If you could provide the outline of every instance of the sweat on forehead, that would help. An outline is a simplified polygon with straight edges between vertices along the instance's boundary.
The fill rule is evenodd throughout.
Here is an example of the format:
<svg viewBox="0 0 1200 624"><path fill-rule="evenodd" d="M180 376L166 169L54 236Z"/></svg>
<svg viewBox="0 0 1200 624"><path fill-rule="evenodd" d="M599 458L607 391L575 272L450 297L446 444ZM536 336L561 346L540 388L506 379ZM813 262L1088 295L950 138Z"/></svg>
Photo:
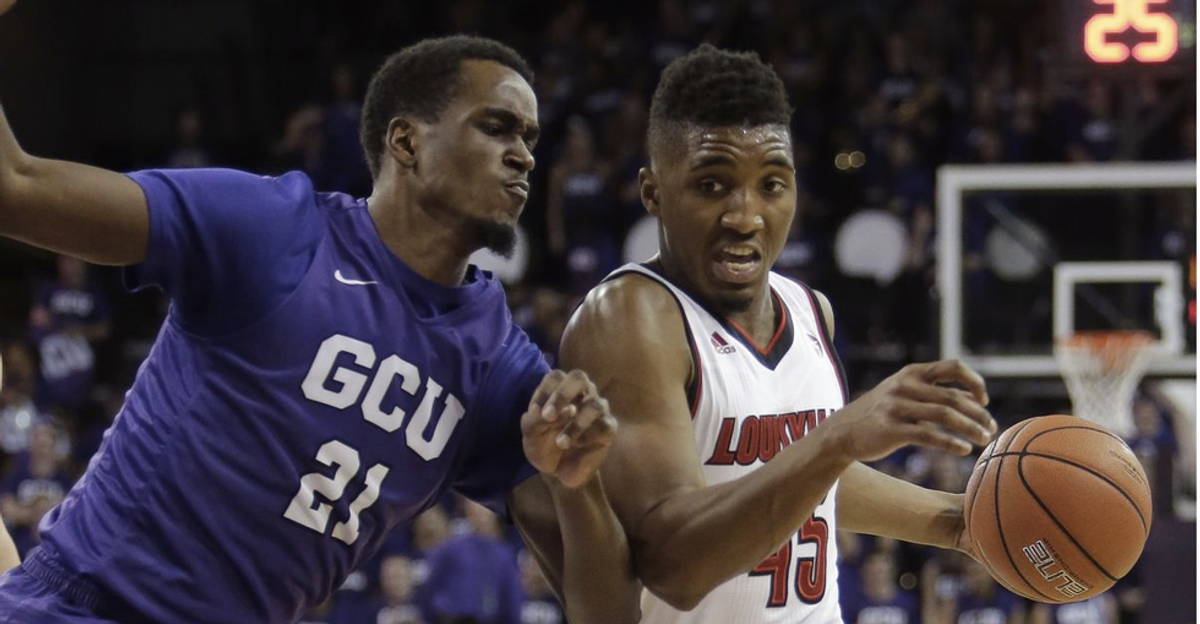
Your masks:
<svg viewBox="0 0 1200 624"><path fill-rule="evenodd" d="M791 154L792 148L790 130L787 126L780 124L710 126L684 122L660 124L650 133L648 149L652 167L668 165L701 150L721 150L723 145L735 144L741 147L769 148L773 144L778 145Z"/></svg>

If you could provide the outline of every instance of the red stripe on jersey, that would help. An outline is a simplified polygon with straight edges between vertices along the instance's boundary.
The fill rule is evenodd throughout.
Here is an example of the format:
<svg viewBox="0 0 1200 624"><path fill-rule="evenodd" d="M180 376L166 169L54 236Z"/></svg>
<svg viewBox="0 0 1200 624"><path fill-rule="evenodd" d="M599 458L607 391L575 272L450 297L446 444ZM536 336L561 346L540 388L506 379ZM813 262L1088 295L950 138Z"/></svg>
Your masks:
<svg viewBox="0 0 1200 624"><path fill-rule="evenodd" d="M780 312L779 318L775 332L765 347L759 346L752 336L743 328L737 323L731 319L725 318L726 322L741 334L748 344L752 345L761 355L766 356L770 354L776 343L783 334L788 322L788 317L787 308L774 290L770 290L774 302L778 305Z"/></svg>

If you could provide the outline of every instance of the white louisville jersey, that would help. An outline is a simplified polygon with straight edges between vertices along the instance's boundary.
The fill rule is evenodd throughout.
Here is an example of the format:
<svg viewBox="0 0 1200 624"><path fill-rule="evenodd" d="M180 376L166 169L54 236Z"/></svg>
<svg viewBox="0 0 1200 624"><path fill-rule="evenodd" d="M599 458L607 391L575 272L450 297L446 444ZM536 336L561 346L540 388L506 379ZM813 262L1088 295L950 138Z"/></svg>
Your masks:
<svg viewBox="0 0 1200 624"><path fill-rule="evenodd" d="M810 288L774 272L768 278L779 323L770 342L761 348L735 323L714 315L665 278L643 265L627 264L611 276L634 272L650 277L670 289L683 313L696 372L688 391L692 410L694 437L708 485L732 481L755 470L843 406L847 396L841 366L832 345L817 301ZM835 528L835 483L811 516L781 548L753 569L718 586L690 612L680 612L646 591L642 598L643 623L732 624L790 623L823 624L842 622L838 599Z"/></svg>

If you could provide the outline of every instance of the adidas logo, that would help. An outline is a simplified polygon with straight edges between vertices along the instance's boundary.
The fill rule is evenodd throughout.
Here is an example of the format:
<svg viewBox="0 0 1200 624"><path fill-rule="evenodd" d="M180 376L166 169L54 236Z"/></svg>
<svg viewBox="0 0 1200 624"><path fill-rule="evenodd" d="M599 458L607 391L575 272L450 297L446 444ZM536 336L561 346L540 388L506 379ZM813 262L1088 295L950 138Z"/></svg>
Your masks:
<svg viewBox="0 0 1200 624"><path fill-rule="evenodd" d="M728 354L733 353L737 350L733 345L729 344L718 332L713 332L710 338L710 340L717 352L721 354Z"/></svg>

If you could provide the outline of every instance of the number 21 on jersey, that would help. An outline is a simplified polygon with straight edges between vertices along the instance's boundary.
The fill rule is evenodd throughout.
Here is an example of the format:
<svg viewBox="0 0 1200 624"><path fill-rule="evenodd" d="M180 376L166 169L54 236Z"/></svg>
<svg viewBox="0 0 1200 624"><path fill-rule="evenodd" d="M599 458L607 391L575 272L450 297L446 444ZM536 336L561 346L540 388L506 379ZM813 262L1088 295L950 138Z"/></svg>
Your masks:
<svg viewBox="0 0 1200 624"><path fill-rule="evenodd" d="M827 546L829 538L829 526L825 519L814 515L806 520L793 540L787 542L776 552L765 559L748 574L752 576L771 576L771 590L767 603L767 607L776 608L786 606L793 588L801 601L806 604L817 604L824 597L826 588ZM792 576L793 552L793 541L797 550L808 543L816 547L813 556L800 556L795 558L794 581Z"/></svg>

